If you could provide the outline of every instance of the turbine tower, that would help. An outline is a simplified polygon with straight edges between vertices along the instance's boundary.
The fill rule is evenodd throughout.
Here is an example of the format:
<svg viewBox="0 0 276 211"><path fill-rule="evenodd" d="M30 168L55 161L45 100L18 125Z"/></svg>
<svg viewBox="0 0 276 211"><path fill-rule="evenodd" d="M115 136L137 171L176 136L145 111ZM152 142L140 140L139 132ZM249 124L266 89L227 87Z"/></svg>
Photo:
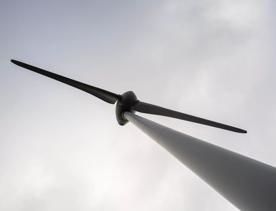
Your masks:
<svg viewBox="0 0 276 211"><path fill-rule="evenodd" d="M233 152L211 144L174 130L129 112L124 115L128 120L139 128L168 151L181 162L190 169L236 207L243 211L276 211L276 168Z"/></svg>
<svg viewBox="0 0 276 211"><path fill-rule="evenodd" d="M136 111L144 113L152 114L170 117L210 126L239 133L246 133L245 130L235 127L194 116L147 103L139 101L133 91L129 91L121 95L86 84L77 81L19 61L11 60L14 64L82 90L110 104L116 104L116 117L119 124L124 126L127 122L131 122L147 134L200 177L229 201L238 208L245 211L276 211L276 169L273 167L241 155L203 141L171 129L139 116L135 114Z"/></svg>

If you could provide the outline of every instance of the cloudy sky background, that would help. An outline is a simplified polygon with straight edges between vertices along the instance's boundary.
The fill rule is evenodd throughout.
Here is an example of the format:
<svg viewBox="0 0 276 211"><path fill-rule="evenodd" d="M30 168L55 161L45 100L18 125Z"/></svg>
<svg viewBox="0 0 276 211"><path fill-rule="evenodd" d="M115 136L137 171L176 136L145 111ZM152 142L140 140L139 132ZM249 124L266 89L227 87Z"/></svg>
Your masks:
<svg viewBox="0 0 276 211"><path fill-rule="evenodd" d="M132 1L28 1L1 0L0 5L0 69L0 112L0 210L14 211L37 210L146 210L235 211L234 207L177 160L131 124L121 127L116 123L113 107L83 92L44 77L19 68L9 62L12 57L72 78L119 93L132 89L141 100L207 118L239 126L248 130L249 134L243 135L162 117L146 116L151 119L196 137L272 165L276 167L275 143L276 105L275 90L276 68L275 55L275 3L271 0L242 0L238 1L216 0L194 1L190 0Z"/></svg>

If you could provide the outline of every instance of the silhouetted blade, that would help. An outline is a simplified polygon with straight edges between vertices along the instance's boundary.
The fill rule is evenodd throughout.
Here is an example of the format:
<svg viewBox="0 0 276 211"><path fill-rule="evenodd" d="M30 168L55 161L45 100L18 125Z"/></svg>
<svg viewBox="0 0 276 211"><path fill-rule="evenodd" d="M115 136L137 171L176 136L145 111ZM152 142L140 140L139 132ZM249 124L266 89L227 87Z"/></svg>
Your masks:
<svg viewBox="0 0 276 211"><path fill-rule="evenodd" d="M184 120L192 122L210 126L219 128L235 132L242 133L248 133L245 130L231 126L220 123L197 117L183 113L182 113L172 110L164 108L154 105L143 102L138 101L137 104L134 105L133 109L136 111L149 114L153 114L158 115L170 117Z"/></svg>
<svg viewBox="0 0 276 211"><path fill-rule="evenodd" d="M19 61L15 60L11 60L11 62L19 66L27 69L40 74L56 80L74 87L93 95L96 97L97 97L106 102L113 104L120 98L120 95L95 87L77 81L48 71Z"/></svg>

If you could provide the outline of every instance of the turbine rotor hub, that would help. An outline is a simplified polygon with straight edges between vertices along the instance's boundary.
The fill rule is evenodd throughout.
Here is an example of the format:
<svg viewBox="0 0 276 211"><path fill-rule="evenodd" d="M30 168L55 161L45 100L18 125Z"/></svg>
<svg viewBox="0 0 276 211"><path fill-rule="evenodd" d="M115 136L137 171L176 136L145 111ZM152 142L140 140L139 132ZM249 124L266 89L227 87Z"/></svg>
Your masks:
<svg viewBox="0 0 276 211"><path fill-rule="evenodd" d="M121 125L125 125L128 121L124 116L124 112L134 112L132 108L138 101L137 97L136 96L133 91L128 91L124 93L123 93L120 98L117 102L116 107L116 118L120 126Z"/></svg>

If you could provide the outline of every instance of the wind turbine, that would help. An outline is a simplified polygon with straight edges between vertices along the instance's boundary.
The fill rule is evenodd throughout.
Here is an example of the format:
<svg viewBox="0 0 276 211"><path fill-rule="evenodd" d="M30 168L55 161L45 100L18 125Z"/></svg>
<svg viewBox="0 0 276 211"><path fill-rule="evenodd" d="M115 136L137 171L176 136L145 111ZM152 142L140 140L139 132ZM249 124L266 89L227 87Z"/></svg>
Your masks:
<svg viewBox="0 0 276 211"><path fill-rule="evenodd" d="M210 126L239 133L246 133L245 130L235 127L171 110L147 103L139 101L133 91L126 92L120 95L92 86L83 83L16 60L11 60L12 63L79 89L91 94L108 103L112 104L116 104L116 117L119 124L124 125L129 121L142 130L189 168L239 209L251 211L276 211L276 169L273 167L230 151L205 142L161 125L136 115L136 111L144 113L152 114L170 117Z"/></svg>

